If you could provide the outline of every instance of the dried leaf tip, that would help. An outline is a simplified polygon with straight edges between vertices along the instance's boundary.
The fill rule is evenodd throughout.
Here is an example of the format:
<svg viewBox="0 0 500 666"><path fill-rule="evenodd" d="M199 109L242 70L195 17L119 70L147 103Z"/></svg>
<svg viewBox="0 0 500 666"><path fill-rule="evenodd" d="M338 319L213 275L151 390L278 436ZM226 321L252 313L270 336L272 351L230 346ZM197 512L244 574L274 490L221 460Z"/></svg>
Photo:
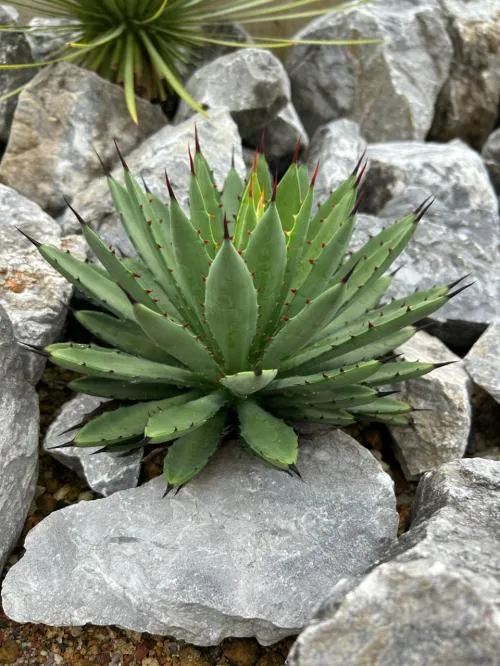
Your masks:
<svg viewBox="0 0 500 666"><path fill-rule="evenodd" d="M415 220L416 222L420 221L435 201L435 197L431 195L420 204L413 212L415 216Z"/></svg>
<svg viewBox="0 0 500 666"><path fill-rule="evenodd" d="M447 296L449 300L450 299L454 297L463 291L472 286L476 282L471 282L467 284L449 293L448 294Z"/></svg>
<svg viewBox="0 0 500 666"><path fill-rule="evenodd" d="M277 197L278 180L277 175L276 173L273 182L273 187L271 199L271 202L275 202Z"/></svg>
<svg viewBox="0 0 500 666"><path fill-rule="evenodd" d="M368 166L368 162L366 161L362 166L358 174L357 175L355 183L355 188L358 189L363 179Z"/></svg>
<svg viewBox="0 0 500 666"><path fill-rule="evenodd" d="M469 273L465 275L452 282L447 285L448 289L452 289L456 286L461 282L471 276L471 273Z"/></svg>
<svg viewBox="0 0 500 666"><path fill-rule="evenodd" d="M190 146L188 144L188 153L189 159L190 169L192 176L196 176L195 169L195 167L192 155Z"/></svg>
<svg viewBox="0 0 500 666"><path fill-rule="evenodd" d="M126 171L130 171L130 170L119 147L116 137L113 139L118 156L123 167Z"/></svg>
<svg viewBox="0 0 500 666"><path fill-rule="evenodd" d="M165 168L165 179L170 198L174 201L177 201L174 190L173 189L166 170Z"/></svg>
<svg viewBox="0 0 500 666"><path fill-rule="evenodd" d="M227 217L228 216L224 215L223 226L224 224L224 239L227 240L231 240L231 237L229 233L229 227Z"/></svg>
<svg viewBox="0 0 500 666"><path fill-rule="evenodd" d="M358 213L367 196L367 191L363 188L359 193L354 205L351 211L350 216L352 216Z"/></svg>
<svg viewBox="0 0 500 666"><path fill-rule="evenodd" d="M63 198L66 204L71 211L74 215L79 223L83 226L90 226L75 209L64 195Z"/></svg>
<svg viewBox="0 0 500 666"><path fill-rule="evenodd" d="M17 231L18 231L29 241L37 248L41 246L42 244L20 228L16 227Z"/></svg>
<svg viewBox="0 0 500 666"><path fill-rule="evenodd" d="M297 137L297 138L292 159L292 162L296 164L298 163L299 158L302 147L301 137Z"/></svg>
<svg viewBox="0 0 500 666"><path fill-rule="evenodd" d="M200 154L201 153L201 149L199 140L199 136L198 131L196 123L194 126L195 146L195 150L196 154Z"/></svg>
<svg viewBox="0 0 500 666"><path fill-rule="evenodd" d="M357 176L362 164L366 157L366 148L362 153L351 174L352 177Z"/></svg>
<svg viewBox="0 0 500 666"><path fill-rule="evenodd" d="M144 189L147 194L151 194L151 191L146 182L144 178L143 174L141 174L141 179L143 186Z"/></svg>
<svg viewBox="0 0 500 666"><path fill-rule="evenodd" d="M314 188L316 183L319 172L320 164L320 162L318 161L315 168L313 175L311 179L310 186L312 188Z"/></svg>
<svg viewBox="0 0 500 666"><path fill-rule="evenodd" d="M105 164L101 156L98 151L94 148L94 151L97 157L103 172L106 177L109 177L111 173L110 170Z"/></svg>

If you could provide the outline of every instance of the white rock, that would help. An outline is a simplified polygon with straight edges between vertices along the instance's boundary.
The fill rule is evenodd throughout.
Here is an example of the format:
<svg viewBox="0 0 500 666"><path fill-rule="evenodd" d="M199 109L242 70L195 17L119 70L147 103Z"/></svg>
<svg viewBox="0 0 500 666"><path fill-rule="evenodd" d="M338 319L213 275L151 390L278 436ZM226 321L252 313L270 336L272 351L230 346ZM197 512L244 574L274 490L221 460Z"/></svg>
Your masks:
<svg viewBox="0 0 500 666"><path fill-rule="evenodd" d="M471 376L474 382L482 388L500 404L500 320L496 320L487 329L470 350L464 360L466 370Z"/></svg>

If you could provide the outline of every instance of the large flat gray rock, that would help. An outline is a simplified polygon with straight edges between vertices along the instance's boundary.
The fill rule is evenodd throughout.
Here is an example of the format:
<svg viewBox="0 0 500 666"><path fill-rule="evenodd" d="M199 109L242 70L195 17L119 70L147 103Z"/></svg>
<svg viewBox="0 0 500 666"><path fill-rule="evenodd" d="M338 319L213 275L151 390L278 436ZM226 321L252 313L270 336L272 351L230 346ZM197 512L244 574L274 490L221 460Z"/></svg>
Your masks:
<svg viewBox="0 0 500 666"><path fill-rule="evenodd" d="M81 503L51 514L27 535L25 556L9 572L2 589L3 609L12 619L56 625L113 624L139 631L171 635L200 645L217 644L227 636L254 636L265 645L297 632L312 618L312 610L327 589L345 575L361 573L383 555L394 539L398 523L392 481L373 456L347 435L337 432L303 441L298 463L303 480L264 465L243 451L237 442L228 442L202 474L176 494L163 499L164 482L158 478L138 488L117 493L106 499Z"/></svg>
<svg viewBox="0 0 500 666"><path fill-rule="evenodd" d="M72 285L47 263L32 244L19 233L18 227L40 242L69 250L81 257L85 255L85 244L82 237L71 236L61 237L61 229L55 220L41 210L39 206L5 185L0 186L0 299L12 322L17 339L32 345L44 346L53 342L61 332L67 312L67 306L72 294ZM44 357L24 350L22 354L27 379L35 383L39 380L45 364Z"/></svg>
<svg viewBox="0 0 500 666"><path fill-rule="evenodd" d="M452 53L452 46L437 0L380 0L348 11L334 12L315 20L297 33L296 38L312 40L378 38L382 40L381 44L340 46L299 45L290 50L286 66L292 85L292 100L310 136L320 125L338 118L348 118L359 122L362 133L369 142L408 139L424 139L432 123L437 96L448 75Z"/></svg>
<svg viewBox="0 0 500 666"><path fill-rule="evenodd" d="M22 358L14 338L13 329L6 311L0 305L0 540L0 574L11 549L15 546L20 534L34 495L38 468L38 426L39 422L38 399L35 390L24 378Z"/></svg>
<svg viewBox="0 0 500 666"><path fill-rule="evenodd" d="M124 155L128 153L145 139L165 125L167 120L159 107L138 99L139 125L133 122L126 108L122 87L111 83L91 72L69 63L60 63L49 68L42 69L20 96L8 144L0 166L0 180L53 214L57 214L66 208L64 197L72 200L76 192L87 187L91 181L103 173L96 151L108 168L119 162L113 140L116 136Z"/></svg>
<svg viewBox="0 0 500 666"><path fill-rule="evenodd" d="M500 129L497 129L490 135L484 144L482 150L482 156L491 180L497 194L500 195Z"/></svg>
<svg viewBox="0 0 500 666"><path fill-rule="evenodd" d="M196 101L205 109L227 108L237 125L242 138L247 138L255 131L267 126L290 101L290 82L283 66L279 59L269 51L256 48L244 48L220 57L197 70L186 83L186 87ZM192 116L195 111L183 101L176 115L176 121L181 122Z"/></svg>
<svg viewBox="0 0 500 666"><path fill-rule="evenodd" d="M107 496L120 490L136 487L138 482L141 465L143 450L141 449L126 456L120 456L105 452L96 454L100 447L84 448L73 446L61 448L57 448L71 441L79 430L67 431L71 428L77 426L86 416L90 414L101 405L104 399L83 394L79 394L64 404L60 412L47 431L43 444L44 449L57 460L83 478L94 492Z"/></svg>
<svg viewBox="0 0 500 666"><path fill-rule="evenodd" d="M500 319L496 319L487 329L470 350L464 360L466 369L475 383L481 387L500 404Z"/></svg>
<svg viewBox="0 0 500 666"><path fill-rule="evenodd" d="M188 191L190 174L188 152L188 144L194 150L194 130L197 126L202 150L213 170L216 183L220 189L230 168L234 148L235 165L240 175L246 174L242 156L241 141L236 125L227 111L222 109L210 113L208 117L198 115L177 126L167 126L149 138L127 156L127 163L132 173L138 178L142 175L151 191L163 200L168 200L168 195L164 175L166 169L180 205L186 207L188 203ZM115 210L108 188L106 179L103 177L96 180L86 189L78 193L73 202L74 206L85 219L91 221L93 225L107 241L124 254L130 256L134 254L134 250L124 232ZM67 211L61 219L62 227L66 233L80 232L80 226L71 211ZM119 167L111 173L121 182L123 168Z"/></svg>
<svg viewBox="0 0 500 666"><path fill-rule="evenodd" d="M416 334L412 339L396 350L402 355L401 360L441 363L453 362L451 364L437 369L421 378L411 380L398 385L404 399L416 410L412 415L413 424L411 428L390 428L394 440L396 453L406 477L411 480L418 479L424 472L437 467L444 463L463 457L467 448L472 422L472 411L471 398L472 384L461 359L451 352L440 340L422 331Z"/></svg>
<svg viewBox="0 0 500 666"><path fill-rule="evenodd" d="M498 517L500 510L500 463L476 458L447 464L423 477L418 490L411 529L403 536L383 563L364 577L346 579L337 585L318 613L317 620L300 635L292 650L287 663L292 666L398 666L409 664L413 666L497 666L500 652L500 531Z"/></svg>

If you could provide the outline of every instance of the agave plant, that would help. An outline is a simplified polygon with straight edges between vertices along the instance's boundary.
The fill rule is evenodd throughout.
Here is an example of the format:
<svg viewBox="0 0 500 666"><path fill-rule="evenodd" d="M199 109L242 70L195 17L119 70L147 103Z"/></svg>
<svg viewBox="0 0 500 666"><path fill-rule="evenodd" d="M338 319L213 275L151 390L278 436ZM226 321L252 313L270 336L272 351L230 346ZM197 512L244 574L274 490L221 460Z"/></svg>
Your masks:
<svg viewBox="0 0 500 666"><path fill-rule="evenodd" d="M196 153L190 158L189 215L180 207L168 179L169 203L164 203L137 182L124 163L124 185L108 174L110 191L125 230L140 258L119 257L75 211L85 237L102 266L86 263L52 246L35 243L44 258L106 312L90 310L76 312L77 321L107 345L63 343L51 344L45 351L54 363L85 375L69 383L74 391L113 399L80 428L71 444L125 454L147 445L166 445L164 476L169 488L183 485L200 472L215 453L229 425L238 422L241 440L248 450L267 463L284 470L296 470L298 439L291 422L310 421L341 426L370 420L400 426L409 424L411 406L379 389L392 383L424 375L437 367L434 363L404 361L389 354L416 333L415 323L434 312L454 295L455 284L435 287L380 305L392 277L384 274L407 245L430 201L381 231L356 252L347 252L358 208L362 165L313 212L315 173L310 181L306 168L294 160L279 183L272 182L264 156L257 153L247 183L243 183L233 165L220 192L215 185L211 171L196 138Z"/></svg>
<svg viewBox="0 0 500 666"><path fill-rule="evenodd" d="M64 26L57 21L51 30L68 36L68 44L50 59L32 64L0 65L0 69L19 69L70 61L96 72L105 78L123 85L126 104L132 119L137 123L138 119L135 95L139 94L149 99L166 100L169 91L174 91L197 111L204 112L182 84L182 75L185 67L196 59L196 53L201 47L212 46L242 47L256 45L263 47L276 48L290 45L292 41L260 37L256 37L253 44L241 43L214 32L213 28L235 20L250 25L280 20L307 19L335 10L348 10L368 0L355 0L336 7L318 8L319 0L200 0L12 0L10 5L55 19L66 19ZM361 43L378 43L376 39L299 41L303 43L344 44ZM25 25L0 26L0 30L18 32L23 31L36 32L37 28ZM0 98L5 99L20 92L19 88ZM48 27L40 27L37 31L46 32Z"/></svg>

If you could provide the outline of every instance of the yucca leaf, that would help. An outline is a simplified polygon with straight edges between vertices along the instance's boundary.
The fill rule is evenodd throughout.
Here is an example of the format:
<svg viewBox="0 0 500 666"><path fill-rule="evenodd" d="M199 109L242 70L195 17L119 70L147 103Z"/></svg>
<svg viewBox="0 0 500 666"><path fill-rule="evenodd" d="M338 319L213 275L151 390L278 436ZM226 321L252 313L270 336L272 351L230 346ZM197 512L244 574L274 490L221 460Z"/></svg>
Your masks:
<svg viewBox="0 0 500 666"><path fill-rule="evenodd" d="M150 415L145 431L146 436L151 444L155 444L168 442L197 429L211 419L227 402L226 392L222 391L215 391L209 394L186 403L178 407L168 408L159 408Z"/></svg>
<svg viewBox="0 0 500 666"><path fill-rule="evenodd" d="M202 386L204 382L191 372L180 368L152 361L111 349L103 348L96 345L86 345L70 343L56 343L45 348L52 361L59 366L92 376L111 377L124 380L129 379L139 382L156 382L180 387Z"/></svg>
<svg viewBox="0 0 500 666"><path fill-rule="evenodd" d="M137 304L134 308L134 314L139 325L149 338L160 348L192 370L209 379L214 380L222 373L219 366L202 342L185 327L169 319L150 310L143 305Z"/></svg>
<svg viewBox="0 0 500 666"><path fill-rule="evenodd" d="M267 462L282 469L287 469L297 461L298 449L298 436L292 428L265 410L252 400L248 399L240 403L237 408L240 425L240 432L243 439L252 451Z"/></svg>
<svg viewBox="0 0 500 666"><path fill-rule="evenodd" d="M179 394L179 390L163 384L151 383L134 383L133 380L116 380L98 377L82 377L69 382L68 387L75 392L119 400L134 400L138 401L147 400L152 400L170 397Z"/></svg>
<svg viewBox="0 0 500 666"><path fill-rule="evenodd" d="M185 484L201 471L215 453L222 438L226 417L226 411L222 409L195 430L177 439L169 448L164 461L164 476L167 486L177 487Z"/></svg>
<svg viewBox="0 0 500 666"><path fill-rule="evenodd" d="M206 284L205 316L211 331L223 355L227 372L231 374L245 369L253 339L256 332L258 308L256 290L250 273L244 261L232 244L227 235L210 268Z"/></svg>
<svg viewBox="0 0 500 666"><path fill-rule="evenodd" d="M174 408L192 400L199 395L194 392L184 394L158 401L140 402L134 405L121 407L113 411L104 413L94 418L80 429L74 440L74 445L82 447L104 446L121 442L143 434L151 412L157 409L163 409Z"/></svg>
<svg viewBox="0 0 500 666"><path fill-rule="evenodd" d="M170 365L178 365L177 360L144 336L142 329L133 321L120 319L104 313L95 311L78 311L75 315L76 319L88 330L101 340L125 352L151 360Z"/></svg>

